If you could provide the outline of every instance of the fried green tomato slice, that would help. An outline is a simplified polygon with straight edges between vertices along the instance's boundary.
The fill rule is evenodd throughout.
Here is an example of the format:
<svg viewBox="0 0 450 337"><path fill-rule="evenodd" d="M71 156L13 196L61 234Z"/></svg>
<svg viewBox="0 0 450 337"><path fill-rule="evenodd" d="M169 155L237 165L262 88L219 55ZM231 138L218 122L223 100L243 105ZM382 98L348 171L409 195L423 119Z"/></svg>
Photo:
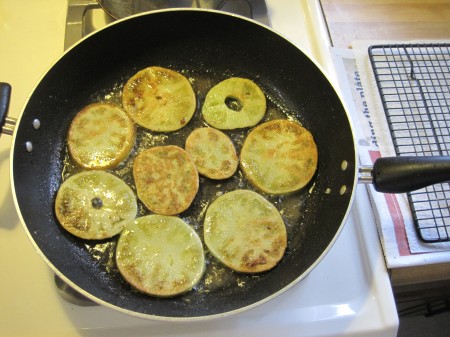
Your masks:
<svg viewBox="0 0 450 337"><path fill-rule="evenodd" d="M157 297L172 297L189 291L200 281L205 269L204 249L201 241L194 229L178 217L159 215L148 215L137 219L129 224L120 235L116 250L116 263L121 274L127 282L140 292Z"/></svg>
<svg viewBox="0 0 450 337"><path fill-rule="evenodd" d="M121 232L126 224L130 221L134 219L137 213L137 202L135 194L132 190L124 181L112 174L104 171L86 171L74 175L70 177L62 183L57 193L55 204L55 212L58 220L64 229L76 236L83 239L92 239L96 240L109 238Z"/></svg>
<svg viewBox="0 0 450 337"><path fill-rule="evenodd" d="M209 178L217 180L229 178L234 174L237 169L238 163L238 159L235 148L230 138L225 134L217 129L205 127L206 128L198 128L192 131L186 140L185 149L189 154L194 162L199 173Z"/></svg>
<svg viewBox="0 0 450 337"><path fill-rule="evenodd" d="M94 103L85 107L76 115L71 124L68 132L67 141L69 153L72 159L80 166L86 169L109 169L115 167L127 157L131 151L135 142L136 136L136 125L123 109L115 105L107 103Z"/></svg>
<svg viewBox="0 0 450 337"><path fill-rule="evenodd" d="M222 195L212 202L206 211L204 223L204 237L205 243L212 255L229 268L242 273L257 273L269 270L276 266L283 256L287 245L287 234L285 224L278 210L262 196L255 192L248 190L236 190Z"/></svg>
<svg viewBox="0 0 450 337"><path fill-rule="evenodd" d="M251 127L255 125L264 117L266 110L266 98L259 86L249 79L236 77L232 77L221 82L211 88L206 97L202 109L202 114L205 121L212 127L223 130L227 130Z"/></svg>
<svg viewBox="0 0 450 337"><path fill-rule="evenodd" d="M122 105L131 118L139 125L152 131L161 132L168 132L178 130L185 126L191 120L196 108L196 99L194 91L188 79L181 74L173 70L156 66L146 68L138 72L128 80L124 86L122 94Z"/></svg>
<svg viewBox="0 0 450 337"><path fill-rule="evenodd" d="M259 125L252 130L245 139L241 152L240 159L240 164L245 176L255 188L266 193L278 195L293 192L301 189L311 180L314 175L317 168L318 160L318 151L312 135L309 131L298 123L287 120L274 120Z"/></svg>
<svg viewBox="0 0 450 337"><path fill-rule="evenodd" d="M197 170L194 163L187 152L183 149L174 145L158 146L143 151L136 156L133 165L133 175L138 197L145 205L149 210L155 213L165 215L175 215L184 211L190 206L198 191L199 185L199 178Z"/></svg>

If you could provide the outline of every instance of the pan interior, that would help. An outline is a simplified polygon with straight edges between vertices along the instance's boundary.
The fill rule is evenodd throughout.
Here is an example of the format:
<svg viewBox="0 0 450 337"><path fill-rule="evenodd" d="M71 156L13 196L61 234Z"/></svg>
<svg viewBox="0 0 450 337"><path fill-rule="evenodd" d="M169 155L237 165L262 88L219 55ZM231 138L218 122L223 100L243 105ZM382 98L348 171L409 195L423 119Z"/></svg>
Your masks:
<svg viewBox="0 0 450 337"><path fill-rule="evenodd" d="M301 279L329 248L339 232L352 198L355 175L355 153L351 127L341 102L327 79L308 57L286 40L263 26L231 15L199 10L177 10L157 12L129 18L91 35L62 56L41 80L24 109L14 141L13 177L16 200L28 234L56 273L95 300L127 312L150 318L189 318L209 317L236 312L262 302ZM135 151L141 146L152 146L164 143L183 145L187 135L193 128L205 125L201 118L200 110L207 91L219 81L234 76L250 78L260 85L268 98L268 110L264 120L283 117L297 120L313 133L319 152L318 170L310 185L301 191L288 196L265 196L280 209L288 227L289 243L285 257L275 269L257 276L238 274L222 268L210 257L205 278L196 289L182 296L171 299L158 299L143 295L132 289L120 276L114 264L114 249L117 238L105 241L90 242L78 239L65 232L58 224L54 212L54 200L64 175L72 169L66 158L66 134L71 120L82 107L98 100L120 102L121 89L127 79L139 70L152 65L167 67L183 73L192 83L197 96L197 110L193 121L180 131L167 135L141 132ZM218 185L202 178L202 187L191 209L180 215L202 234L202 211L217 191L238 188L252 188L239 173ZM227 132L235 142L238 152L249 129ZM114 172L129 170L133 156ZM41 121L41 129L35 130L32 126L35 118ZM33 142L33 152L27 152L24 145L28 141ZM141 207L141 214L147 212Z"/></svg>

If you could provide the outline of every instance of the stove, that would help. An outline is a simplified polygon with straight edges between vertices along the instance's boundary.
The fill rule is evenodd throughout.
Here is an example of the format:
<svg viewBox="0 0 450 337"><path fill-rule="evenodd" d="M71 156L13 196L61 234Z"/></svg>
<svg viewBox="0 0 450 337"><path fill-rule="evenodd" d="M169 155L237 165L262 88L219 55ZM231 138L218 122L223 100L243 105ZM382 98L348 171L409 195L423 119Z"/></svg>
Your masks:
<svg viewBox="0 0 450 337"><path fill-rule="evenodd" d="M0 282L0 297L2 301L0 320L3 336L61 335L66 336L198 336L342 336L395 336L398 328L398 318L386 267L367 193L364 185L356 188L355 201L341 234L330 251L321 262L305 279L276 298L253 309L234 315L209 321L165 322L140 319L110 309L68 296L64 285L55 286L54 275L37 253L25 234L14 207L14 198L10 188L0 190L0 266L4 272ZM2 3L3 23L0 27L0 39L7 53L0 54L0 80L11 83L13 89L9 116L16 119L38 80L69 46L87 34L112 21L94 1L70 0L66 3L59 0L43 0L38 3L7 0ZM329 42L318 1L284 0L251 1L247 0L231 0L221 9L235 13L237 3L246 10L237 14L252 17L285 36L321 65L333 83L335 77L328 50ZM9 180L11 137L3 134L0 139L0 176L4 182Z"/></svg>

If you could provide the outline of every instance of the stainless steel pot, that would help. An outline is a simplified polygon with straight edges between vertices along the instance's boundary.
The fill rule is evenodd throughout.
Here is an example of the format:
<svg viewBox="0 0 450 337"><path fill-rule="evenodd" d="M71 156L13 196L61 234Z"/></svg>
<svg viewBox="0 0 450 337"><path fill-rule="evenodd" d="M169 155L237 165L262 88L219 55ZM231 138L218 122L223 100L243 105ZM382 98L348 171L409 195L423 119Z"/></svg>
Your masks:
<svg viewBox="0 0 450 337"><path fill-rule="evenodd" d="M111 16L116 19L124 18L136 14L144 12L168 8L194 8L215 9L219 9L224 5L227 0L97 0L100 6Z"/></svg>

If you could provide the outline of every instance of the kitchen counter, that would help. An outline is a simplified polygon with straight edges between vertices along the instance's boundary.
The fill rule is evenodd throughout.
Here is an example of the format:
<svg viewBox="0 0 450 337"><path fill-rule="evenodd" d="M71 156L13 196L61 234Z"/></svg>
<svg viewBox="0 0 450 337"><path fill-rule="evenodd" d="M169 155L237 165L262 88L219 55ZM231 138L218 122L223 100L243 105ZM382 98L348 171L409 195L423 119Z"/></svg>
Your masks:
<svg viewBox="0 0 450 337"><path fill-rule="evenodd" d="M376 0L320 0L333 46L344 48L349 48L354 40L411 40L450 39L450 0L431 0L427 1L421 0L396 1Z"/></svg>

